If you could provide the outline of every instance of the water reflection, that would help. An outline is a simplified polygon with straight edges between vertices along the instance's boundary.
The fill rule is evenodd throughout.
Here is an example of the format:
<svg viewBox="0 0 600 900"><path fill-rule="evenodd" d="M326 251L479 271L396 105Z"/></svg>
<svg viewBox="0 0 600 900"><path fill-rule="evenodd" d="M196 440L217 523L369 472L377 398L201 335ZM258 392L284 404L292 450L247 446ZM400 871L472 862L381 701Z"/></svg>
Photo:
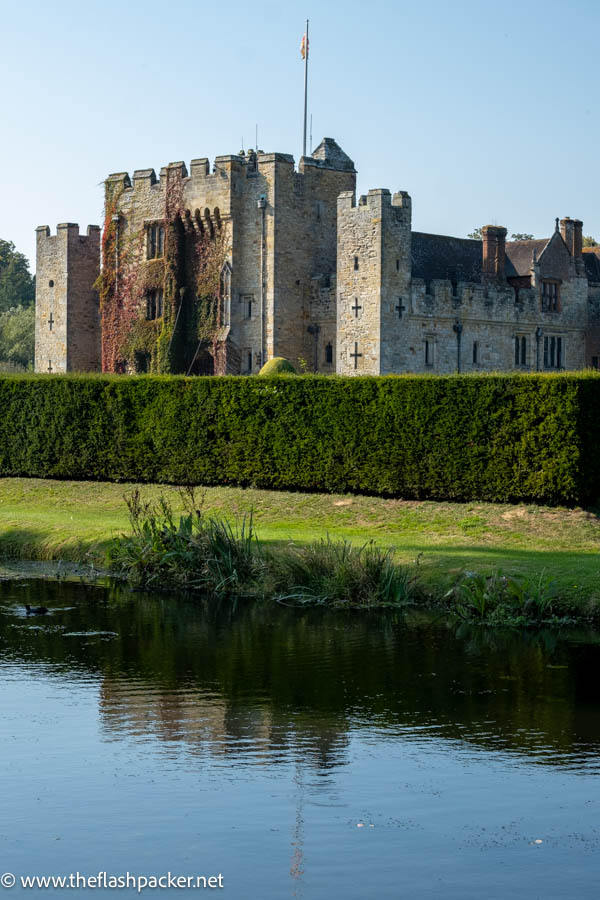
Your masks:
<svg viewBox="0 0 600 900"><path fill-rule="evenodd" d="M181 742L190 754L237 758L238 764L273 764L299 757L318 771L345 764L350 736L364 729L418 743L440 740L466 742L482 749L507 751L548 765L594 768L600 741L600 710L597 671L600 649L596 633L519 632L450 625L391 612L367 614L295 609L257 604L222 605L47 583L28 585L19 582L3 586L0 636L4 666L41 663L70 680L97 678L101 727L105 739L157 740L171 746ZM25 618L24 603L49 606L51 615Z"/></svg>
<svg viewBox="0 0 600 900"><path fill-rule="evenodd" d="M32 872L32 846L39 872L224 872L228 897L279 900L286 896L312 900L382 898L530 898L532 880L544 898L595 897L597 881L590 867L600 848L596 777L600 732L597 671L600 647L596 633L503 632L453 626L414 615L299 610L259 604L216 605L69 585L16 583L0 585L0 701L3 735L0 751L3 775L0 842L7 871ZM51 608L48 616L25 617L25 603Z"/></svg>

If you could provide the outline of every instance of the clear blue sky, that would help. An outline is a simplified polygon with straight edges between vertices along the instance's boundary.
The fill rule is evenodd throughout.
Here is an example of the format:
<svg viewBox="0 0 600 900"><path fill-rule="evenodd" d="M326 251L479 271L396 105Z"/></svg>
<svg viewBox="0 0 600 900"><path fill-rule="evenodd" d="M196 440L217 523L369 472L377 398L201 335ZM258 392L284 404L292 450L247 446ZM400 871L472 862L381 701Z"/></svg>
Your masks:
<svg viewBox="0 0 600 900"><path fill-rule="evenodd" d="M299 49L305 18L310 17L309 101L315 146L323 136L333 136L356 162L359 193L377 187L408 190L412 196L414 229L465 236L475 225L493 223L540 237L550 235L556 215L583 218L584 232L600 238L600 213L596 155L600 146L597 79L600 6L596 0L525 0L492 5L473 0L410 2L305 1L303 6L271 1L222 3L95 0L23 0L4 5L0 38L2 94L0 238L12 240L34 262L34 227L75 220L84 226L102 221L102 180L110 173L235 152L254 143L255 122L259 125L259 148L300 155L304 74Z"/></svg>

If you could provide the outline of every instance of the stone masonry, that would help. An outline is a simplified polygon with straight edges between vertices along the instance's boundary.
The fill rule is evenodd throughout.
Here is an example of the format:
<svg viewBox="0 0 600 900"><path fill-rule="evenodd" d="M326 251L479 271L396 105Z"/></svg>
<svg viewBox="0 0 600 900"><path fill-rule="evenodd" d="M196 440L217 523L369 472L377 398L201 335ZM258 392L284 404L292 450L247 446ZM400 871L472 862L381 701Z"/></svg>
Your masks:
<svg viewBox="0 0 600 900"><path fill-rule="evenodd" d="M66 223L58 225L56 235L51 235L47 226L37 228L36 312L35 335L35 372L97 371L100 367L100 331L98 299L94 286L99 274L100 258L100 230L98 226L89 226L85 236L79 235L79 225Z"/></svg>
<svg viewBox="0 0 600 900"><path fill-rule="evenodd" d="M391 196L390 191L372 190L357 203L349 191L338 199L337 324L337 372L341 374L442 373L487 371L580 369L597 362L588 351L593 289L590 270L581 247L582 222L564 219L549 239L506 243L506 229L490 225L483 229L483 242L412 232L410 196L403 192Z"/></svg>
<svg viewBox="0 0 600 900"><path fill-rule="evenodd" d="M309 371L350 375L416 372L539 371L597 367L600 354L600 252L582 248L582 222L568 218L557 221L549 239L506 242L506 228L486 225L482 242L412 231L412 200L405 191L371 190L356 203L354 163L332 139L325 138L310 157L302 157L296 169L291 155L260 152L217 157L212 166L206 158L167 165L157 176L152 168L108 176L106 183L107 228L115 237L114 249L102 261L105 283L110 285L100 317L95 286L100 266L100 230L94 225L81 237L77 225L59 225L54 237L45 226L37 229L36 371L167 371L200 374L252 374L273 356L283 356ZM223 236L218 326L210 342L197 337L196 317L201 300L193 262L200 242ZM167 258L169 242L178 249L176 259ZM144 352L140 352L139 333L145 337ZM176 196L176 213L169 212Z"/></svg>

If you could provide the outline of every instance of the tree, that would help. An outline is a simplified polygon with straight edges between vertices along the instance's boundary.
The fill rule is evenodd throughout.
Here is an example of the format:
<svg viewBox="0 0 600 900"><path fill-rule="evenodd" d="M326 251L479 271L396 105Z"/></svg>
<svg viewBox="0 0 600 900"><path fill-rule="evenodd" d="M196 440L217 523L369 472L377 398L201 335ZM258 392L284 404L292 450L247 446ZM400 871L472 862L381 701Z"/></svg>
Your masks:
<svg viewBox="0 0 600 900"><path fill-rule="evenodd" d="M534 236L528 233L513 233L510 240L515 241L532 240ZM483 241L483 236L482 227L477 227L472 232L467 235L467 237L474 240L478 240Z"/></svg>
<svg viewBox="0 0 600 900"><path fill-rule="evenodd" d="M598 242L591 236L583 236L583 247L591 248L600 246Z"/></svg>
<svg viewBox="0 0 600 900"><path fill-rule="evenodd" d="M35 280L29 270L29 263L26 257L15 249L15 245L11 242L0 239L0 313L19 306L26 307L34 303L35 297Z"/></svg>
<svg viewBox="0 0 600 900"><path fill-rule="evenodd" d="M27 306L19 306L0 313L0 360L28 369L33 369L35 336L35 306L31 304Z"/></svg>

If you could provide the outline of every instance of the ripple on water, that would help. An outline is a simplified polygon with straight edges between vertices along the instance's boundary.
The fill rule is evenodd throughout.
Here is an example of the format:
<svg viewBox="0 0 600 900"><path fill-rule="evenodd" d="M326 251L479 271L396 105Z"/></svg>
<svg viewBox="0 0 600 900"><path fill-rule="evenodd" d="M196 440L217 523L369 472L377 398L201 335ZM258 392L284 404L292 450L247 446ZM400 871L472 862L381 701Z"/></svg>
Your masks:
<svg viewBox="0 0 600 900"><path fill-rule="evenodd" d="M597 670L600 659L597 636L540 635L486 637L481 630L457 632L447 624L411 625L394 613L365 614L276 608L265 605L214 606L168 598L78 590L77 586L33 584L18 591L0 585L0 689L3 717L2 763L9 777L3 801L11 828L0 828L3 858L27 866L26 849L34 839L40 866L70 869L159 866L172 871L196 858L219 861L241 898L245 874L252 870L266 898L285 896L293 888L307 900L331 897L333 870L339 896L363 898L365 872L377 897L397 897L399 873L406 896L425 897L432 879L444 886L443 897L520 897L535 867L537 891L546 897L592 896L585 869L599 848L597 786L600 734ZM25 601L61 612L35 621L20 614Z"/></svg>

